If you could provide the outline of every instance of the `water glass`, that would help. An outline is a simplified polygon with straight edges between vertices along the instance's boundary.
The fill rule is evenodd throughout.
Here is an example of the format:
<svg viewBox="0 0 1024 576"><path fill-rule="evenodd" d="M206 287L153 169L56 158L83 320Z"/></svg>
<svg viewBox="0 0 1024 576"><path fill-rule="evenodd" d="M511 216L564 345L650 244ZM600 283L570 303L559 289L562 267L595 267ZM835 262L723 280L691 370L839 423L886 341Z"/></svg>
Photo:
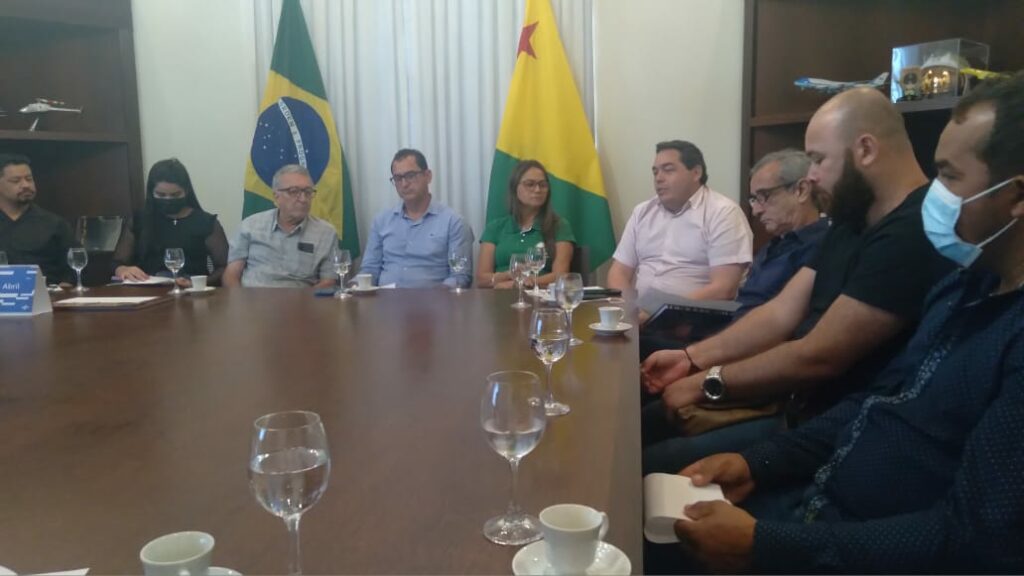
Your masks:
<svg viewBox="0 0 1024 576"><path fill-rule="evenodd" d="M68 265L76 272L77 280L77 284L74 290L78 293L83 293L89 290L82 285L82 270L88 265L88 254L85 248L77 247L73 247L68 249L67 258Z"/></svg>
<svg viewBox="0 0 1024 576"><path fill-rule="evenodd" d="M455 293L461 293L465 291L460 285L458 276L465 272L468 267L468 258L462 247L455 247L450 252L448 256L448 262L450 270L456 277L456 284L452 291Z"/></svg>
<svg viewBox="0 0 1024 576"><path fill-rule="evenodd" d="M330 470L330 460L325 431L318 414L306 411L286 411L261 416L254 423L248 474L251 492L263 508L284 520L289 534L289 574L301 574L301 560L299 534L299 524L301 515L319 501L327 486Z"/></svg>
<svg viewBox="0 0 1024 576"><path fill-rule="evenodd" d="M339 290L335 293L335 298L340 299L347 299L351 297L348 291L345 287L345 276L349 273L351 266L351 255L349 250L334 248L331 253L331 262L335 273L338 277L339 281Z"/></svg>
<svg viewBox="0 0 1024 576"><path fill-rule="evenodd" d="M539 308L534 310L530 325L530 334L531 346L535 354L545 367L546 374L544 407L547 416L560 416L570 413L569 406L554 399L551 383L551 376L553 364L565 356L569 348L570 334L568 321L566 313L561 308Z"/></svg>
<svg viewBox="0 0 1024 576"><path fill-rule="evenodd" d="M524 513L518 505L516 496L519 461L537 446L543 434L546 424L542 391L537 377L529 372L507 371L494 373L488 376L486 389L481 402L481 424L491 447L500 455L508 460L511 472L511 493L509 505L505 513L487 521L482 532L492 542L503 545L518 546L539 540L542 535L539 520L534 516Z"/></svg>
<svg viewBox="0 0 1024 576"><path fill-rule="evenodd" d="M572 316L574 309L578 307L582 301L584 294L584 288L582 278L579 273L567 273L559 275L552 288L556 304L560 306L566 311L568 318L570 334L572 333ZM571 337L570 346L577 346L583 343L579 338Z"/></svg>
<svg viewBox="0 0 1024 576"><path fill-rule="evenodd" d="M172 273L174 288L169 294L179 295L185 292L177 282L177 273L184 267L185 261L185 257L183 249L179 248L169 248L165 250L164 259L164 264Z"/></svg>
<svg viewBox="0 0 1024 576"><path fill-rule="evenodd" d="M530 272L530 268L527 259L526 254L513 254L510 258L509 272L516 285L518 295L517 300L511 307L521 310L530 307L523 299L523 283L526 277Z"/></svg>
<svg viewBox="0 0 1024 576"><path fill-rule="evenodd" d="M540 291L537 280L541 272L544 268L546 264L548 255L544 244L541 242L529 248L527 252L527 261L534 279L534 285L531 294L535 297L539 297Z"/></svg>

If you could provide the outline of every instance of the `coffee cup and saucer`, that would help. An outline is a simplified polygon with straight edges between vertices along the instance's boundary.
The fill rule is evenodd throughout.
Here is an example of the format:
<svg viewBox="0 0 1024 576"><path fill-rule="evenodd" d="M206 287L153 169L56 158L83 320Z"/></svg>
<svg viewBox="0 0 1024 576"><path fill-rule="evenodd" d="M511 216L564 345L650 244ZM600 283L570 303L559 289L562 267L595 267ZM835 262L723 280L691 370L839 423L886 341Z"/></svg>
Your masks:
<svg viewBox="0 0 1024 576"><path fill-rule="evenodd" d="M621 307L613 306L603 306L599 308L600 322L590 324L589 327L597 333L603 335L617 335L622 334L632 328L631 324L622 321L626 312Z"/></svg>
<svg viewBox="0 0 1024 576"><path fill-rule="evenodd" d="M355 294L373 294L380 288L373 285L373 279L372 274L362 273L356 275L349 291Z"/></svg>
<svg viewBox="0 0 1024 576"><path fill-rule="evenodd" d="M208 277L204 275L195 275L190 277L191 287L184 289L185 292L192 295L201 295L208 294L214 291L215 287L208 286Z"/></svg>
<svg viewBox="0 0 1024 576"><path fill-rule="evenodd" d="M147 543L140 551L140 559L143 565L145 576L243 576L238 572L229 568L210 566L215 541L212 535L196 531L186 531L161 536Z"/></svg>
<svg viewBox="0 0 1024 576"><path fill-rule="evenodd" d="M626 575L631 573L631 561L618 547L602 541L608 530L608 515L587 506L575 504L559 504L544 509L539 516L544 539L526 546L514 555L512 566L515 576L557 574Z"/></svg>

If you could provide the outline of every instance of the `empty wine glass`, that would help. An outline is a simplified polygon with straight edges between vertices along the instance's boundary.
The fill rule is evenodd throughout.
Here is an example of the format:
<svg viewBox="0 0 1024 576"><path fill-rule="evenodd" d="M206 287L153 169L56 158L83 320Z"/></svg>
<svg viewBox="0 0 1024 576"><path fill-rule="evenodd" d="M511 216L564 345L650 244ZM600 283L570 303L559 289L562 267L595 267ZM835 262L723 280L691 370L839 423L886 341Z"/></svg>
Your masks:
<svg viewBox="0 0 1024 576"><path fill-rule="evenodd" d="M559 275L552 288L555 302L565 310L568 316L569 330L572 335L572 316L574 309L578 307L582 301L584 293L583 281L580 273L566 273ZM571 337L570 346L577 346L583 343L579 338Z"/></svg>
<svg viewBox="0 0 1024 576"><path fill-rule="evenodd" d="M184 293L184 290L177 284L177 274L183 267L185 263L185 258L183 249L179 248L169 248L165 250L164 259L165 266L172 274L174 289L169 293L176 295Z"/></svg>
<svg viewBox="0 0 1024 576"><path fill-rule="evenodd" d="M541 272L545 267L547 259L547 253L544 243L540 242L534 246L529 248L527 252L527 261L534 280L534 284L531 293L534 297L539 297L540 291L537 280Z"/></svg>
<svg viewBox="0 0 1024 576"><path fill-rule="evenodd" d="M339 288L335 295L336 299L347 299L351 297L348 291L345 287L345 276L349 273L351 265L351 256L349 250L334 248L331 253L331 262L335 273L338 277L339 281Z"/></svg>
<svg viewBox="0 0 1024 576"><path fill-rule="evenodd" d="M8 265L8 259L5 251L0 251L0 265Z"/></svg>
<svg viewBox="0 0 1024 576"><path fill-rule="evenodd" d="M468 259L462 247L455 247L450 252L448 256L448 262L451 272L457 276L461 275L468 267ZM459 278L456 278L456 285L452 291L456 293L462 293L464 290L459 283Z"/></svg>
<svg viewBox="0 0 1024 576"><path fill-rule="evenodd" d="M85 248L77 247L73 247L68 249L67 258L68 265L76 272L77 278L76 292L82 293L89 290L82 285L82 270L88 265L88 254Z"/></svg>
<svg viewBox="0 0 1024 576"><path fill-rule="evenodd" d="M490 540L498 544L515 546L533 542L541 538L540 522L537 518L522 511L518 505L516 496L519 461L536 447L543 433L546 423L542 393L538 379L533 373L517 371L496 372L487 377L487 386L481 404L481 423L491 447L509 461L511 472L511 496L506 513L485 522L483 533Z"/></svg>
<svg viewBox="0 0 1024 576"><path fill-rule="evenodd" d="M523 283L527 274L529 274L530 269L526 258L526 254L513 254L510 259L509 272L513 279L516 285L518 295L517 300L511 307L522 310L530 306L523 301Z"/></svg>
<svg viewBox="0 0 1024 576"><path fill-rule="evenodd" d="M299 528L300 516L320 499L327 486L330 470L330 460L325 431L318 414L306 411L286 411L261 416L254 423L249 470L250 489L263 508L284 520L289 534L289 574L301 574Z"/></svg>
<svg viewBox="0 0 1024 576"><path fill-rule="evenodd" d="M530 329L531 346L535 354L545 366L546 374L544 408L547 416L560 416L570 413L569 406L554 399L551 383L551 376L553 364L565 356L569 348L570 334L568 321L566 313L561 308L539 308L534 310L531 320Z"/></svg>

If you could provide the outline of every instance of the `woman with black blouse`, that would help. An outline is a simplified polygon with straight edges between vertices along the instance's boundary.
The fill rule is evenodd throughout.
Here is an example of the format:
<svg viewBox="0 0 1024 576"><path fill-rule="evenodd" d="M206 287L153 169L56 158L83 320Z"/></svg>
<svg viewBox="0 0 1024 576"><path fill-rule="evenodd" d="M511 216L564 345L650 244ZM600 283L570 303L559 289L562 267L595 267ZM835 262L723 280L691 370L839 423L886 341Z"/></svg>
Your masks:
<svg viewBox="0 0 1024 576"><path fill-rule="evenodd" d="M217 216L203 211L196 196L187 170L179 160L172 158L154 163L147 178L145 207L124 226L114 254L114 276L123 281L141 281L162 272L168 272L164 264L164 251L169 248L182 248L185 255L185 263L179 282L186 286L190 285L189 276L208 275L209 285L218 285L226 265L228 244L224 230L217 220Z"/></svg>

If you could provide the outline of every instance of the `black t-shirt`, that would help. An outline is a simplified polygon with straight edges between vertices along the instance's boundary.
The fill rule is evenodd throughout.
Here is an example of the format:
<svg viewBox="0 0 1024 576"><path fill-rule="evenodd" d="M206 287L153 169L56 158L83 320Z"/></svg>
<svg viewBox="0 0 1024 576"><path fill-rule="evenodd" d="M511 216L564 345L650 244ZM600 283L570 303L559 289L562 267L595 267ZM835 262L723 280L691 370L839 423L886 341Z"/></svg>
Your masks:
<svg viewBox="0 0 1024 576"><path fill-rule="evenodd" d="M903 347L918 325L927 292L956 267L953 263L939 254L924 234L921 207L928 188L924 186L915 190L895 209L873 225L860 231L848 224L834 225L824 239L816 256L809 262L808 267L816 271L808 315L798 328L795 337L799 338L809 333L831 305L842 294L906 320L906 326L899 336L879 346L837 382L824 384L807 395L807 406L800 411L802 416L820 412L850 391L867 387L878 373Z"/></svg>
<svg viewBox="0 0 1024 576"><path fill-rule="evenodd" d="M36 205L32 205L16 220L12 220L0 209L0 250L6 253L9 264L37 264L49 283L73 280L74 274L67 264L67 251L74 243L74 237L71 227L63 218Z"/></svg>

